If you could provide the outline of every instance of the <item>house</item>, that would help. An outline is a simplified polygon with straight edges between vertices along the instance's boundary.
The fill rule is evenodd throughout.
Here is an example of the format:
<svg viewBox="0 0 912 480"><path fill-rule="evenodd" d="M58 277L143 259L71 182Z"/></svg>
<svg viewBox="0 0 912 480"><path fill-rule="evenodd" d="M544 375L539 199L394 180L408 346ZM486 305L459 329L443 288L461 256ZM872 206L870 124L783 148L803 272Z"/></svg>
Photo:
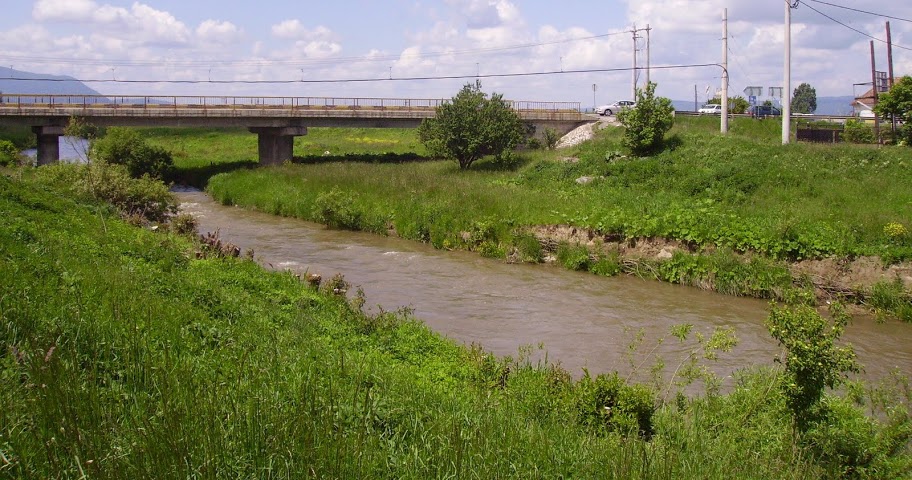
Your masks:
<svg viewBox="0 0 912 480"><path fill-rule="evenodd" d="M860 96L856 97L852 103L854 116L864 118L873 118L874 116L873 108L877 103L874 93L874 89L872 88Z"/></svg>

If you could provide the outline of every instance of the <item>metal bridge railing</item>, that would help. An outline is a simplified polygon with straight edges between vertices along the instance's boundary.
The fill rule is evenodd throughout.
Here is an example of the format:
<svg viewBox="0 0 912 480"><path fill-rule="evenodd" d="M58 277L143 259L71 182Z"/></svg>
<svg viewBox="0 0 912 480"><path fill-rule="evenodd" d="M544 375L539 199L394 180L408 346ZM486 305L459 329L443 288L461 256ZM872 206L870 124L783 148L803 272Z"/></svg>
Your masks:
<svg viewBox="0 0 912 480"><path fill-rule="evenodd" d="M249 96L135 96L113 95L52 95L30 94L5 94L0 97L0 109L16 108L21 109L47 108L118 109L122 108L163 109L171 108L208 109L283 109L287 110L330 109L428 110L433 109L450 100L447 99L417 99L397 98L313 97ZM516 111L552 112L580 112L580 102L507 101Z"/></svg>

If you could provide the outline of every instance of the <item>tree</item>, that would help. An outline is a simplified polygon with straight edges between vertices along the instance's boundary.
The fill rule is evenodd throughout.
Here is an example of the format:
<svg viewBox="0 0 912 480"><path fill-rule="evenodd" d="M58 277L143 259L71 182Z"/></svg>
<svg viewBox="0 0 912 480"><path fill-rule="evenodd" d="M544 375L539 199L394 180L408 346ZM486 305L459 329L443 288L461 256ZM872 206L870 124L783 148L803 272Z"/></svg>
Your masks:
<svg viewBox="0 0 912 480"><path fill-rule="evenodd" d="M794 91L791 107L792 112L797 113L811 114L815 112L817 107L817 103L816 90L807 83L801 83Z"/></svg>
<svg viewBox="0 0 912 480"><path fill-rule="evenodd" d="M912 145L912 77L908 76L904 76L897 82L893 86L887 93L880 94L878 102L874 109L875 113L882 116L888 120L902 122L902 125L897 133L899 141L907 145Z"/></svg>
<svg viewBox="0 0 912 480"><path fill-rule="evenodd" d="M748 101L740 96L735 97L729 97L729 109L730 113L739 114L746 113L750 105ZM706 102L709 104L721 104L721 97L716 97Z"/></svg>
<svg viewBox="0 0 912 480"><path fill-rule="evenodd" d="M166 179L173 169L173 160L170 153L162 147L149 145L135 130L121 127L111 127L104 137L92 141L90 148L90 160L99 162L125 165L132 177L137 178L147 175L159 179Z"/></svg>
<svg viewBox="0 0 912 480"><path fill-rule="evenodd" d="M467 169L476 161L487 155L494 155L497 161L502 161L510 155L515 147L523 141L525 128L521 119L500 94L492 94L490 98L482 91L480 81L473 84L466 84L455 97L436 108L435 118L423 120L418 130L419 138L433 155L457 161L461 169Z"/></svg>
<svg viewBox="0 0 912 480"><path fill-rule="evenodd" d="M674 110L671 100L667 98L654 96L656 84L650 81L645 89L638 89L635 108L623 110L617 114L618 119L625 127L624 145L630 149L635 155L642 155L650 153L658 149L662 144L666 132L673 126L674 118Z"/></svg>

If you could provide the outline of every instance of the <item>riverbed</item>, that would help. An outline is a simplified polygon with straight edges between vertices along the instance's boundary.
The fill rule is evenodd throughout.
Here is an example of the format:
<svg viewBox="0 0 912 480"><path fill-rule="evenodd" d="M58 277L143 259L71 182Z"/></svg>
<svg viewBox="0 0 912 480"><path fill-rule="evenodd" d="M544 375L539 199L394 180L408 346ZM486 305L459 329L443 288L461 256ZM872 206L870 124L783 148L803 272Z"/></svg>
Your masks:
<svg viewBox="0 0 912 480"><path fill-rule="evenodd" d="M708 336L715 327L732 328L739 341L734 350L712 363L712 369L725 378L738 369L754 365L772 365L780 350L763 325L769 309L767 301L729 296L629 276L603 277L546 265L511 264L466 252L437 250L425 244L367 233L333 230L317 224L219 204L200 191L178 191L183 210L197 217L200 233L218 230L222 239L255 252L255 258L269 268L321 274L324 279L341 272L352 285L363 287L367 308L391 310L406 306L431 329L464 344L477 344L498 355L516 355L521 347L534 346L534 359L558 363L577 378L585 369L594 374L613 371L644 377L658 357L668 366L677 366L695 346L693 341L683 344L668 334L674 325L691 324L694 331ZM872 381L895 369L912 376L912 325L891 321L879 323L868 317L858 317L847 329L844 339L853 345L865 370L863 377ZM632 354L630 347L642 330L643 342Z"/></svg>

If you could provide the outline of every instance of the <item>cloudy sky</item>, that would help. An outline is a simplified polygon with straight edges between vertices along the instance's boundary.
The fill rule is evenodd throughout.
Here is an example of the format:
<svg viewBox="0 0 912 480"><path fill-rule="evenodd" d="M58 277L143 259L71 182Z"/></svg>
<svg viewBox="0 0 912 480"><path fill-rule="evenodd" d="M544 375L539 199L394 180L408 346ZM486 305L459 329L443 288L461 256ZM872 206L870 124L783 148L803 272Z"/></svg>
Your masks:
<svg viewBox="0 0 912 480"><path fill-rule="evenodd" d="M728 8L731 89L738 94L748 85L767 87L783 85L784 0L561 0L420 0L252 1L200 0L17 0L5 2L0 20L0 67L102 81L88 85L106 94L174 94L336 96L438 98L451 96L465 83L480 75L484 89L518 100L577 101L587 106L631 97L631 71L572 73L581 70L629 69L633 63L632 28L650 26L651 64L657 66L720 63L722 55L722 11ZM885 40L885 18L836 7L828 3L894 17L891 21L896 75L912 73L912 1L803 0L793 12L793 88L803 81L812 84L820 97L863 93L852 84L870 81L870 36ZM653 69L651 76L661 95L680 100L692 100L696 89L701 100L720 85L720 67ZM875 41L878 70L886 70L886 44ZM640 31L638 64L646 63L646 31ZM167 83L124 83L129 80L202 81L197 84ZM490 75L556 72L555 74L504 77ZM403 80L409 78L443 76L466 78ZM372 82L337 82L352 79L379 79ZM208 83L240 80L248 83Z"/></svg>

